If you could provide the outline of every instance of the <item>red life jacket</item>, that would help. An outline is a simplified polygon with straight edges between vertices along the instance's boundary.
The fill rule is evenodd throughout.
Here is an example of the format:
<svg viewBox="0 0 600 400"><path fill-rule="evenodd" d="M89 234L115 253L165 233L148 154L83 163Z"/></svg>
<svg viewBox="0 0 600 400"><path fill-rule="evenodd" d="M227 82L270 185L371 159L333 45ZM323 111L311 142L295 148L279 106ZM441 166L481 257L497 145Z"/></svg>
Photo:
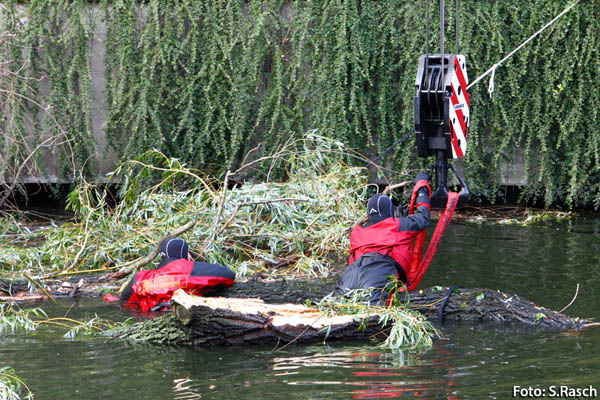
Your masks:
<svg viewBox="0 0 600 400"><path fill-rule="evenodd" d="M352 230L350 238L350 253L349 264L366 254L376 252L388 255L394 259L404 270L407 277L410 276L410 264L413 240L420 231L399 231L400 219L389 217L373 225L366 228L358 225Z"/></svg>
<svg viewBox="0 0 600 400"><path fill-rule="evenodd" d="M158 304L169 302L175 290L180 288L189 294L200 295L218 286L228 287L234 284L234 280L229 278L213 276L191 276L192 270L194 265L194 261L184 259L180 259L171 262L160 268L155 270L142 270L137 273L135 282L132 286L133 294L128 301L130 303L138 303L140 310L145 311L150 310Z"/></svg>

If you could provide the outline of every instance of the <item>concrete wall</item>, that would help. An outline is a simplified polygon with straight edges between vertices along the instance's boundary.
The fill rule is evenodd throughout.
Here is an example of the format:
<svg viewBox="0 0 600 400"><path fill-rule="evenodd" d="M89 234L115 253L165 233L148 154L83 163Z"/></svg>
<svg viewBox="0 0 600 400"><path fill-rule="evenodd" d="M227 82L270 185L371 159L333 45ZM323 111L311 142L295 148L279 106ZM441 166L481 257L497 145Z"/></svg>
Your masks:
<svg viewBox="0 0 600 400"><path fill-rule="evenodd" d="M114 151L108 147L106 136L104 132L107 111L104 92L104 74L106 69L104 63L104 59L106 51L105 43L106 39L106 25L102 20L99 9L95 8L95 14L96 34L93 38L91 43L92 55L90 62L92 79L92 85L96 102L92 105L91 110L93 126L93 133L96 140L96 159L100 174L103 176L115 168L116 155Z"/></svg>

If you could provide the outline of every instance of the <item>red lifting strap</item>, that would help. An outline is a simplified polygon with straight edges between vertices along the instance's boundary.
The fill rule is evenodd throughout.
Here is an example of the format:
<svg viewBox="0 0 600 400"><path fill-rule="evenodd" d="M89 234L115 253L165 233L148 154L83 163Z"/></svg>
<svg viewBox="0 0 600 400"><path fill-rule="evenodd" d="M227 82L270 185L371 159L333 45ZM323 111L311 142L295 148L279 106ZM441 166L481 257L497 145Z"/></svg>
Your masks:
<svg viewBox="0 0 600 400"><path fill-rule="evenodd" d="M434 256L445 233L455 209L459 195L455 192L449 192L446 207L441 215L424 257L422 256L426 235L426 229L420 232L415 239L411 260L408 279L409 284L408 288L411 292L417 287L428 268L430 263ZM414 211L414 206L417 191L422 187L427 186L430 194L431 192L426 181L419 181L413 190L409 212L411 215ZM425 182L425 184L420 183Z"/></svg>
<svg viewBox="0 0 600 400"><path fill-rule="evenodd" d="M416 200L418 191L423 187L427 187L429 195L430 198L431 194L431 189L429 185L428 181L423 179L417 182L414 187L411 196L410 206L409 210L409 214L413 214L414 213L415 205Z"/></svg>

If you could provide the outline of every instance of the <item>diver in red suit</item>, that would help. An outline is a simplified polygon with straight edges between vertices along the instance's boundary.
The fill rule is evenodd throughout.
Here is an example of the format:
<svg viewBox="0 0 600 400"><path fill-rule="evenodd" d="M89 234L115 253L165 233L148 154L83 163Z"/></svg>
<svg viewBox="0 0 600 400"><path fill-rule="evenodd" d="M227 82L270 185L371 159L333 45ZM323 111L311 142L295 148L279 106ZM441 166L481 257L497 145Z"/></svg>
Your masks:
<svg viewBox="0 0 600 400"><path fill-rule="evenodd" d="M218 289L228 287L234 284L235 276L234 272L227 268L220 265L203 262L191 261L187 242L180 238L172 238L162 242L160 248L162 259L157 269L143 270L136 273L121 294L120 301L125 304L139 307L143 311L157 311L162 309L169 308L169 302L175 290L182 289L188 293L198 295L204 295Z"/></svg>
<svg viewBox="0 0 600 400"><path fill-rule="evenodd" d="M357 225L353 230L350 237L350 252L349 265L338 282L333 295L343 295L353 289L373 289L369 304L384 304L388 297L387 292L394 277L408 285L410 277L415 276L416 272L411 270L411 257L414 240L418 234L430 225L430 200L431 190L429 186L429 175L420 172L413 181L416 199L413 214L407 216L395 215L393 203L388 196L377 194L371 197L367 204L367 211L368 221L363 225Z"/></svg>

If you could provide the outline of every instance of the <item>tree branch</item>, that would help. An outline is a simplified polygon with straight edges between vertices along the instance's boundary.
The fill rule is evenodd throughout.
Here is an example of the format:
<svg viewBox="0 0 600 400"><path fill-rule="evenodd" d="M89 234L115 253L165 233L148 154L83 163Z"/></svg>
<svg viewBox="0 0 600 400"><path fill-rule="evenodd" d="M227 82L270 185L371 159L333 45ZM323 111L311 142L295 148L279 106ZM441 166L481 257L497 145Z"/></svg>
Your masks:
<svg viewBox="0 0 600 400"><path fill-rule="evenodd" d="M282 199L262 200L263 201L249 202L237 203L235 208L231 215L225 223L217 232L217 235L224 231L238 213L240 208L244 206L252 206L262 204L272 203L276 202L295 201L307 202L310 199L290 198L280 198Z"/></svg>
<svg viewBox="0 0 600 400"><path fill-rule="evenodd" d="M51 145L53 140L54 141L58 140L59 136L53 136L48 138L41 143L37 145L31 153L22 161L20 166L14 175L11 183L5 188L3 194L1 199L0 197L0 206L1 208L13 191L18 181L18 179L23 170L26 166L30 159L42 148ZM69 142L72 139L67 139L61 143Z"/></svg>
<svg viewBox="0 0 600 400"><path fill-rule="evenodd" d="M579 282L576 287L576 291L573 298L572 299L568 304L568 305L563 308L558 312L561 313L567 309L567 308L571 306L577 297L579 289Z"/></svg>
<svg viewBox="0 0 600 400"><path fill-rule="evenodd" d="M196 221L192 221L171 232L162 237L158 242L158 243L148 255L144 257L140 258L124 264L120 266L121 272L129 273L139 267L149 263L159 254L160 250L160 246L163 241L177 236L189 230L195 226Z"/></svg>
<svg viewBox="0 0 600 400"><path fill-rule="evenodd" d="M392 191L401 187L403 187L411 183L410 181L404 181L397 184L387 186L382 193L384 195L389 195L391 192Z"/></svg>

